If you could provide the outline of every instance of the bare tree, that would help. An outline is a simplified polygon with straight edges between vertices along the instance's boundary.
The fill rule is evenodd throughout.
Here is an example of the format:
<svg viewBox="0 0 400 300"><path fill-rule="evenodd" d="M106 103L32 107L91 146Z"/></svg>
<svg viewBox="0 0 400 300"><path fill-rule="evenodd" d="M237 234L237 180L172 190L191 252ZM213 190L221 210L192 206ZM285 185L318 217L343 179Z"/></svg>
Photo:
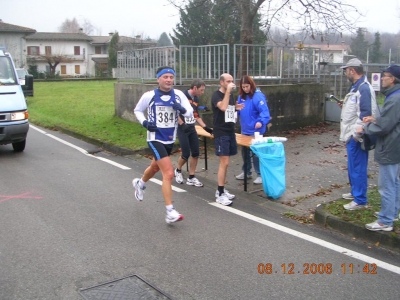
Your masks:
<svg viewBox="0 0 400 300"><path fill-rule="evenodd" d="M59 28L59 31L65 33L77 33L79 32L81 27L75 17L71 20L67 18L61 25Z"/></svg>
<svg viewBox="0 0 400 300"><path fill-rule="evenodd" d="M96 29L93 25L88 19L84 19L82 24L79 24L79 23L75 17L71 20L67 18L64 22L63 22L59 28L59 31L65 33L77 33L82 32L88 35L92 35L93 31ZM98 28L97 31L99 31Z"/></svg>
<svg viewBox="0 0 400 300"><path fill-rule="evenodd" d="M49 64L50 70L50 76L53 77L55 76L55 72L57 65L59 65L61 63L69 63L73 61L73 60L70 56L63 54L51 55L53 54L48 54L46 55L39 55L39 59L43 59L44 60Z"/></svg>
<svg viewBox="0 0 400 300"><path fill-rule="evenodd" d="M348 4L346 0L229 0L235 2L240 11L241 17L241 44L253 44L253 30L252 25L258 11L263 15L264 27L265 33L272 39L271 31L272 27L278 27L283 29L289 34L299 32L303 32L303 39L309 36L314 39L329 40L329 35L333 33L354 32L356 31L355 23L360 16L362 16L355 6ZM178 8L183 7L189 0L168 0L168 2ZM215 0L203 0L203 4L209 2Z"/></svg>
<svg viewBox="0 0 400 300"><path fill-rule="evenodd" d="M263 17L266 36L267 35L271 41L274 36L270 33L272 26L283 28L286 32L288 36L291 33L302 32L303 36L299 44L303 44L306 37L310 37L313 39L329 40L329 35L333 33L342 33L346 31L353 32L356 28L354 27L356 14L361 15L355 6L347 4L345 0L228 0L235 4L239 11L241 18L240 23L241 27L240 38L240 44L253 44L254 35L253 22L259 11ZM247 56L245 48L241 56L238 76L245 75L247 67L245 60L241 59ZM192 0L167 0L173 5L179 9L185 6L184 4ZM214 3L216 0L199 0L197 5L204 5Z"/></svg>
<svg viewBox="0 0 400 300"><path fill-rule="evenodd" d="M84 19L82 26L82 28L81 26L83 32L88 35L92 35L95 29L96 29L88 19Z"/></svg>

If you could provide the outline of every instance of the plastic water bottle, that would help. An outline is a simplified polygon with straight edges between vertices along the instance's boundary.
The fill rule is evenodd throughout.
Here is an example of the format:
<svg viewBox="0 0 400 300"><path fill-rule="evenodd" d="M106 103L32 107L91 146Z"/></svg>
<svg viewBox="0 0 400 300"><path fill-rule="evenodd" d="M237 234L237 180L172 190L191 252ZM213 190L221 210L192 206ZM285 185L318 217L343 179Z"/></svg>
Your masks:
<svg viewBox="0 0 400 300"><path fill-rule="evenodd" d="M264 140L264 142L270 143L279 142L286 142L287 140L287 138L285 137L264 137L265 142Z"/></svg>
<svg viewBox="0 0 400 300"><path fill-rule="evenodd" d="M252 139L251 143L252 145L256 144L267 143L282 142L286 142L287 140L287 138L285 137L261 137L263 138L253 139Z"/></svg>

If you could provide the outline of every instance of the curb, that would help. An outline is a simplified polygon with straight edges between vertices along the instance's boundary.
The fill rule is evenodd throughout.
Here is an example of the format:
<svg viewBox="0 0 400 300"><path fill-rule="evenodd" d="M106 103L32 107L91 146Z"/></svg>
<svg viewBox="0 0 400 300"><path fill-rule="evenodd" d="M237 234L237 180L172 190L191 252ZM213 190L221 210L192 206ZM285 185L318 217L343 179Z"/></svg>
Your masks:
<svg viewBox="0 0 400 300"><path fill-rule="evenodd" d="M65 128L59 126L55 126L56 130L73 137L91 144L101 148L104 150L119 156L125 156L138 154L143 155L147 155L151 154L151 151L146 147L147 148L132 150L133 149L124 148L107 143L94 139L78 133Z"/></svg>
<svg viewBox="0 0 400 300"><path fill-rule="evenodd" d="M315 225L317 225L337 231L351 237L364 240L370 243L375 244L398 251L400 248L400 236L392 232L376 231L372 231L368 230L363 226L351 222L347 222L335 216L328 213L323 209L325 205L321 205L316 208L314 218Z"/></svg>

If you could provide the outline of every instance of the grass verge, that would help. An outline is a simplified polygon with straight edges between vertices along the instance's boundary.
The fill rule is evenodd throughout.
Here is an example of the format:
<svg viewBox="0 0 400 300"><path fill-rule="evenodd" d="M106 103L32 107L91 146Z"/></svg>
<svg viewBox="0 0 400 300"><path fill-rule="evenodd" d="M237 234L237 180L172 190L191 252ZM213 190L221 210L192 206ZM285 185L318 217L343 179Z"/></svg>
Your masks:
<svg viewBox="0 0 400 300"><path fill-rule="evenodd" d="M348 200L342 199L331 202L325 205L325 211L346 221L355 223L363 226L368 223L374 222L376 219L373 212L380 211L381 206L380 203L380 195L376 186L368 191L368 203L367 207L362 209L351 211L345 210L342 206L350 201ZM395 222L394 223L394 231L398 234L400 234L400 220Z"/></svg>
<svg viewBox="0 0 400 300"><path fill-rule="evenodd" d="M27 98L30 122L46 128L54 129L56 125L70 130L94 139L125 148L132 149L139 149L147 147L145 135L146 133L145 129L139 124L124 120L115 116L114 91L114 85L115 81L62 81L58 82L35 82L34 86L35 90L35 96Z"/></svg>

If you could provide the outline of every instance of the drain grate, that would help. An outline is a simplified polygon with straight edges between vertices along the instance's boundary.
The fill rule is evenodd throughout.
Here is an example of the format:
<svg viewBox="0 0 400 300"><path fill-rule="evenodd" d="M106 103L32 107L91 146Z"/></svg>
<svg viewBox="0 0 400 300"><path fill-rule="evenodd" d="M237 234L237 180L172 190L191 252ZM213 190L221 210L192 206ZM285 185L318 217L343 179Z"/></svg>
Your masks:
<svg viewBox="0 0 400 300"><path fill-rule="evenodd" d="M171 298L161 291L148 283L143 279L137 275L133 275L120 279L119 279L81 290L79 292L84 299L89 300L135 300L139 299L144 300L151 300L155 299L160 300L166 299L167 300Z"/></svg>

